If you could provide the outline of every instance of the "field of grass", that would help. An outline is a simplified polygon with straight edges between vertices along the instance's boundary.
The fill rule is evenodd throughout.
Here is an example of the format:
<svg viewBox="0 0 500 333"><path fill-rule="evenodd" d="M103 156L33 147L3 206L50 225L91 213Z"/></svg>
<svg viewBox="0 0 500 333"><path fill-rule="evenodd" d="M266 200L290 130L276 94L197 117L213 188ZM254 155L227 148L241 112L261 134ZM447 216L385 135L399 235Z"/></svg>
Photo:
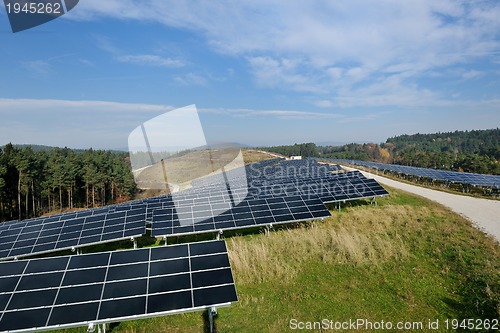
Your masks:
<svg viewBox="0 0 500 333"><path fill-rule="evenodd" d="M266 235L258 233L228 238L227 243L239 298L238 302L220 310L216 322L217 332L288 332L290 320L294 318L300 321L319 321L325 318L336 321L363 318L372 321L419 321L473 318L500 318L500 245L474 228L463 218L432 202L390 188L390 196L378 200L378 205L353 203L339 211L333 210L333 216L322 222L304 224L295 228L277 230ZM113 333L186 332L205 332L204 313L196 312L187 314L118 323L111 328ZM83 332L83 328L57 332Z"/></svg>

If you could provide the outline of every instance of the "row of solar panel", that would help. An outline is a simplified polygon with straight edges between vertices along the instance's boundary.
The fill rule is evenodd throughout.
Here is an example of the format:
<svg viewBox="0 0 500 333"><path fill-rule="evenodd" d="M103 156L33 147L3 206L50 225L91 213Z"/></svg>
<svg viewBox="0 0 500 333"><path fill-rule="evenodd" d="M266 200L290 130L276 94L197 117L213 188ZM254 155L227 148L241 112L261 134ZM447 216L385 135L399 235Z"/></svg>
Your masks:
<svg viewBox="0 0 500 333"><path fill-rule="evenodd" d="M81 326L94 323L149 317L217 305L221 307L237 300L237 296L224 240L135 250L51 258L24 260L0 263L0 331L15 332L31 332L35 329L52 329L75 326Z"/></svg>
<svg viewBox="0 0 500 333"><path fill-rule="evenodd" d="M278 198L299 195L308 200L320 199L323 203L343 201L384 195L388 193L377 183L373 180L364 178L347 177L340 181L334 181L311 179L306 182L302 181L295 182L288 180L280 184L276 181L273 186L267 186L253 190L249 193L234 191L231 197L225 192L205 193L194 199L188 199L176 198L175 203L167 197L162 197L159 201L119 207L125 211L91 216L63 221L52 222L43 219L44 223L38 224L33 221L27 223L21 228L14 228L0 232L0 257L9 258L70 248L139 236L145 232L146 209L149 209L149 220L154 220L155 209L178 208L194 209L208 205L223 204L226 211L236 203L250 204L252 200ZM268 212L266 217L262 216L252 221L245 219L230 217L231 211L223 215L219 208L210 214L205 214L201 220L194 215L189 219L182 214L171 220L172 224L162 228L162 232L154 232L155 236L165 231L165 234L190 233L273 223L280 223L302 219L309 215L306 208L300 212L293 214L273 214ZM212 220L217 214L221 214L216 220ZM314 213L310 218L319 218ZM267 209L272 210L273 206Z"/></svg>
<svg viewBox="0 0 500 333"><path fill-rule="evenodd" d="M291 197L281 197L266 199L244 201L233 207L227 203L219 203L195 206L186 206L181 209L170 208L153 210L152 235L156 237L163 236L196 233L211 231L244 228L274 224L323 218L331 215L319 198L307 198L300 196Z"/></svg>
<svg viewBox="0 0 500 333"><path fill-rule="evenodd" d="M232 178L239 177L242 175L249 175L252 170L262 170L267 166L278 162L284 159L281 158L266 160L252 163L241 168L234 169L227 172L231 175L236 175ZM195 179L191 182L192 186L197 187L208 186L219 183L219 175L214 175L212 176L207 176Z"/></svg>
<svg viewBox="0 0 500 333"><path fill-rule="evenodd" d="M330 173L342 170L342 169L339 165L321 164L312 159L308 159L304 160L298 160L280 161L271 165L269 165L262 169L255 169L250 166L250 172L248 172L248 179L268 179L296 177L306 177L310 176L317 177L321 177Z"/></svg>
<svg viewBox="0 0 500 333"><path fill-rule="evenodd" d="M273 179L255 179L248 182L248 184L241 185L237 184L230 184L230 190L232 191L244 189L248 189L249 192L254 191L259 191L264 186L271 186L283 184L296 183L313 182L319 179L333 183L337 181L348 179L367 179L358 171L351 171L349 172L345 172L333 174L326 174L321 177L312 176L296 177L285 177ZM173 194L179 200L191 198L203 197L209 195L215 191L227 191L227 186L224 182L224 184L213 185L209 187L198 188L194 188Z"/></svg>
<svg viewBox="0 0 500 333"><path fill-rule="evenodd" d="M145 222L153 220L153 210L158 209L188 207L226 203L231 207L246 200L268 199L286 196L300 195L308 199L321 199L322 203L351 200L388 194L379 184L366 178L356 171L329 175L322 178L308 177L298 180L293 178L256 181L255 186L249 189L245 188L233 189L231 193L221 189L202 189L182 192L169 196L164 196L107 207L112 213L99 209L102 214L85 213L86 217L75 218L73 214L65 214L50 218L33 219L9 224L0 230L0 258L10 258L71 248L140 236L145 233ZM272 212L253 221L237 218L228 218L231 212L212 221L217 213L205 214L200 222L197 217L189 219L177 216L171 220L172 225L164 226L157 234L166 234L187 233L273 223L281 223L301 219L309 214L305 208L304 211L293 214L276 214L271 218ZM310 218L319 217L313 214ZM227 221L221 220L228 217Z"/></svg>
<svg viewBox="0 0 500 333"><path fill-rule="evenodd" d="M138 208L125 211L65 220L66 221L56 221L42 220L23 223L18 227L0 231L0 258L11 258L54 251L55 250L67 249L134 237L139 237L145 233L146 208Z"/></svg>
<svg viewBox="0 0 500 333"><path fill-rule="evenodd" d="M267 163L263 163L259 162L250 164L244 167L226 171L225 175L219 174L209 176L193 180L192 183L193 187L200 187L216 185L224 182L223 177L230 179L232 184L237 183L238 179L242 177L247 179L241 179L241 183L246 183L247 181L293 177L296 178L313 176L317 178L333 173L331 172L343 170L339 165L321 164L312 159L302 160L290 160L286 161L282 159L271 160Z"/></svg>
<svg viewBox="0 0 500 333"><path fill-rule="evenodd" d="M36 224L54 222L67 220L84 217L104 214L110 211L110 207L98 207L100 208L82 210L78 211L59 214L35 218L19 221L17 220L0 223L0 232L7 229L23 227L30 224Z"/></svg>
<svg viewBox="0 0 500 333"><path fill-rule="evenodd" d="M231 193L229 194L226 188L205 188L198 190L186 191L173 195L177 206L203 204L219 202L238 202L245 198L248 200L300 194L301 195L311 195L318 196L322 199L324 203L349 200L367 197L386 195L387 193L375 180L365 178L359 171L347 172L322 178L314 178L314 177L299 179L294 178L270 180L257 183L253 183L253 186L248 188L231 188ZM174 207L174 201L167 198L156 199L155 204L162 202L162 208ZM158 208L157 204L154 208Z"/></svg>
<svg viewBox="0 0 500 333"><path fill-rule="evenodd" d="M358 165L381 170L385 170L403 174L427 178L435 180L446 181L480 186L500 188L500 175L488 175L442 170L423 168L381 163L353 160L329 159L324 159L337 163L346 163L354 165Z"/></svg>

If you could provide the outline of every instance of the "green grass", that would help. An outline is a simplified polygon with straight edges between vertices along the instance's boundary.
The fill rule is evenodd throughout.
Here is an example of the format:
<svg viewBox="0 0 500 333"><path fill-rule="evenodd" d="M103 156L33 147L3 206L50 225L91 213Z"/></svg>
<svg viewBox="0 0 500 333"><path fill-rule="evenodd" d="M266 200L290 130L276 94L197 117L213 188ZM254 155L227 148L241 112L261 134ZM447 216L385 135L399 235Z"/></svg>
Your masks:
<svg viewBox="0 0 500 333"><path fill-rule="evenodd" d="M324 221L276 231L269 234L251 234L227 238L228 247L239 298L238 302L220 310L216 320L217 332L288 332L290 319L295 318L301 321L318 321L324 318L341 321L362 317L374 321L423 321L452 318L500 318L500 245L472 227L469 222L439 205L404 192L390 189L390 196L378 200L377 206L355 204L332 212L333 216ZM204 313L196 312L186 314L119 323L111 332L130 333L155 332L204 332ZM84 332L82 328L58 332Z"/></svg>

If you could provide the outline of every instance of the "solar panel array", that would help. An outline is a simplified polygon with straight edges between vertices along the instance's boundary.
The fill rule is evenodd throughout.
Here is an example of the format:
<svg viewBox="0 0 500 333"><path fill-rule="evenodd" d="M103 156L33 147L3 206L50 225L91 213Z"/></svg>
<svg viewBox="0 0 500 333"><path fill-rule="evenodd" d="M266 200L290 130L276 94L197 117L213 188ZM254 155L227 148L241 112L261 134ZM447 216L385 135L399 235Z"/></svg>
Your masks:
<svg viewBox="0 0 500 333"><path fill-rule="evenodd" d="M385 170L403 174L410 175L443 181L466 184L496 188L500 188L500 175L490 175L460 172L414 167L391 164L387 164L372 162L355 160L325 159L338 163L345 163L363 166L380 170Z"/></svg>
<svg viewBox="0 0 500 333"><path fill-rule="evenodd" d="M67 215L21 221L4 225L0 229L0 257L5 259L74 248L141 236L145 233L146 208L139 208L110 213L106 213L99 215L90 215L83 217L69 218L73 215Z"/></svg>
<svg viewBox="0 0 500 333"><path fill-rule="evenodd" d="M386 195L387 193L376 181L366 178L359 171L345 172L337 165L321 164L312 159L288 161L281 159L276 159L250 164L245 167L246 179L238 183L237 176L245 175L238 170L230 178L234 180L229 191L226 183L220 184L220 177L205 177L202 185L176 193L174 198L171 194L138 200L105 207L16 222L0 223L0 258L13 258L88 245L139 236L145 233L146 224L154 221L153 228L153 235L170 235L201 232L274 223L284 223L285 215L287 222L297 221L299 216L305 216L311 213L306 206L311 205L315 207L311 219L325 216L326 208L317 206L317 200L326 203L338 202ZM257 200L266 200L278 198L290 203L297 197L301 197L305 204L299 214L274 214L272 205L267 209L259 211L257 215L267 215L267 221L251 215L253 202ZM234 212L244 208L245 218ZM219 183L211 183L217 178ZM247 220L250 215L253 220ZM226 213L221 214L223 208ZM254 205L263 208L260 204Z"/></svg>
<svg viewBox="0 0 500 333"><path fill-rule="evenodd" d="M37 330L58 329L68 327L84 326L90 323L104 323L157 316L194 310L204 309L208 306L225 306L237 300L237 296L231 270L226 246L224 240L123 251L39 259L23 260L0 263L0 332L30 332Z"/></svg>
<svg viewBox="0 0 500 333"><path fill-rule="evenodd" d="M231 188L231 195L234 201L262 199L295 195L312 196L310 197L319 196L325 204L326 203L350 200L386 195L387 193L377 182L364 176L358 171L353 171L349 172L338 173L320 177L305 177L299 178L291 177L287 178L265 179L256 179L249 183L248 187L235 187ZM176 203L168 197L158 197L153 200L149 200L146 204L151 208L168 208L176 206L197 205L221 202L231 202L231 197L224 185L213 185L209 187L196 188L179 193L176 197Z"/></svg>
<svg viewBox="0 0 500 333"><path fill-rule="evenodd" d="M79 247L143 235L149 222L152 227L152 236L161 237L288 223L327 217L331 214L323 204L386 195L386 191L375 180L365 178L359 171L345 172L337 165L321 164L312 159L293 161L275 159L251 164L241 168L228 171L224 177L217 175L194 180L192 188L174 194L148 198L100 208L0 224L0 258L8 259ZM223 240L155 248L52 258L24 260L0 263L0 331L23 332L69 327L149 317L227 305L237 299L226 247ZM221 179L231 179L230 184L221 183Z"/></svg>
<svg viewBox="0 0 500 333"><path fill-rule="evenodd" d="M234 207L229 203L222 202L218 203L162 209L158 209L153 212L152 236L163 236L196 233L211 231L254 227L263 225L276 224L323 218L331 215L319 198L309 198L301 196L288 196L265 199L246 200Z"/></svg>
<svg viewBox="0 0 500 333"><path fill-rule="evenodd" d="M320 164L312 160L291 161L273 160L273 163L264 164L264 168L270 168L269 173L262 170L251 175L247 174L247 181L240 186L232 184L229 194L226 184L215 184L192 188L176 195L176 202L163 198L155 203L157 208L153 210L152 219L152 236L166 236L259 226L268 224L285 223L321 218L329 215L324 203L338 202L387 195L387 191L375 181L364 176L358 171L348 172L338 172L340 167ZM293 212L284 210L289 206L293 207ZM241 202L237 205L233 206L233 202ZM163 208L158 208L159 203Z"/></svg>

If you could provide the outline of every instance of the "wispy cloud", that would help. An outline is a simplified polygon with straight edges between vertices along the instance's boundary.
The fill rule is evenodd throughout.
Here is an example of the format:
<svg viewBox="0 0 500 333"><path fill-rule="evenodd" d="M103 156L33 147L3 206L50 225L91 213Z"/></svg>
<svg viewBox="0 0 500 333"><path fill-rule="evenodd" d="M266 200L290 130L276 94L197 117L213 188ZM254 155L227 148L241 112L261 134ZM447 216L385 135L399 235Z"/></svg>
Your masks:
<svg viewBox="0 0 500 333"><path fill-rule="evenodd" d="M194 73L191 73L191 72L184 75L180 75L175 77L174 80L178 83L182 85L193 85L206 86L208 82L208 81L204 76Z"/></svg>
<svg viewBox="0 0 500 333"><path fill-rule="evenodd" d="M22 99L0 99L0 144L11 142L55 145L72 147L125 148L129 133L138 125L163 113L173 110L174 106L90 100ZM383 140L389 135L400 133L421 131L422 126L428 126L428 119L417 119L413 122L394 127L387 119L398 118L399 113L381 108L377 111L363 112L314 112L280 109L222 108L198 108L201 119L211 119L206 125L209 133L224 141L275 143L280 139L283 144L298 141L306 142L317 139L370 140L378 139ZM498 110L500 106L500 98L480 101L459 102L445 106L450 111L440 117L453 122L443 129L451 130L455 128L463 129L484 128L491 125L491 117L496 115L495 111L484 112L481 110ZM269 128L279 134L271 137L255 136L255 132ZM457 126L453 121L460 118L468 125ZM457 104L462 106L459 116L454 117ZM304 131L310 125L315 131ZM234 119L228 122L229 117Z"/></svg>
<svg viewBox="0 0 500 333"><path fill-rule="evenodd" d="M172 68L175 67L181 67L185 65L185 64L182 60L163 57L157 55L143 54L138 55L128 55L118 56L117 60L121 62L142 65L162 67Z"/></svg>
<svg viewBox="0 0 500 333"><path fill-rule="evenodd" d="M87 59L79 59L79 62L83 65L87 67L95 67L95 64L91 61Z"/></svg>
<svg viewBox="0 0 500 333"><path fill-rule="evenodd" d="M334 104L329 100L319 100L314 103L314 104L319 107L324 108L329 108L333 106Z"/></svg>
<svg viewBox="0 0 500 333"><path fill-rule="evenodd" d="M285 110L262 110L254 109L232 108L203 108L199 110L201 112L223 114L225 115L239 117L267 117L279 119L284 120L294 120L307 119L311 120L328 119L336 119L345 118L345 115L330 113L313 112L309 111Z"/></svg>
<svg viewBox="0 0 500 333"><path fill-rule="evenodd" d="M146 111L161 112L166 112L172 110L172 106L148 104L130 103L124 103L107 101L85 100L71 100L49 99L14 99L0 98L0 114L3 112L14 112L18 110L34 112L43 112L47 110L62 111L70 114L74 110L79 110L83 112L97 110L107 112L125 111L136 112Z"/></svg>
<svg viewBox="0 0 500 333"><path fill-rule="evenodd" d="M470 70L463 73L462 76L465 79L472 79L480 77L484 75L485 73L481 71L474 70Z"/></svg>
<svg viewBox="0 0 500 333"><path fill-rule="evenodd" d="M373 91L380 87L396 89L384 93L385 97L375 96L374 104L397 103L396 93L404 93L400 101L439 98L440 92L431 92L422 87L426 78L446 77L446 69L452 66L467 68L464 79L479 78L475 65L498 61L495 57L500 50L500 3L496 1L465 1L443 0L398 1L386 0L369 3L365 1L333 2L328 0L299 2L262 0L243 0L236 3L228 0L216 3L200 1L189 2L152 0L144 1L139 5L131 1L107 0L105 6L100 0L88 0L79 5L79 12L74 14L74 19L95 19L103 16L124 19L153 21L171 27L199 32L217 52L241 56L248 62L251 74L259 86L319 95L316 100L346 101L358 93ZM359 97L369 103L370 94Z"/></svg>
<svg viewBox="0 0 500 333"><path fill-rule="evenodd" d="M46 77L51 73L52 69L52 67L48 61L40 60L33 60L31 61L26 61L21 63L24 68L31 73L37 75L37 76Z"/></svg>

